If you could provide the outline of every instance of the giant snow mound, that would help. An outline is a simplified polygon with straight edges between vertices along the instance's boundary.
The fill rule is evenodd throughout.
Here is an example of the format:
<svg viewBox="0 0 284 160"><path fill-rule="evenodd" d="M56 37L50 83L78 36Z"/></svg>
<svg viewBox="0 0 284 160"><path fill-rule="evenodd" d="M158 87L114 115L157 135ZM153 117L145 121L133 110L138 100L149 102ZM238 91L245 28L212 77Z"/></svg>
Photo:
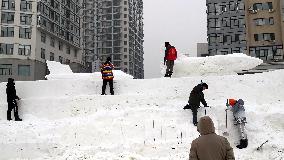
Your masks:
<svg viewBox="0 0 284 160"><path fill-rule="evenodd" d="M183 55L180 55L178 59L175 61L173 77L184 77L188 76L207 75L222 75L235 74L240 71L244 70L248 70L253 68L261 64L263 61L257 58L251 57L241 53L236 53L232 54L224 55L220 55L205 57L187 57ZM164 76L165 72L166 66L162 66L162 73Z"/></svg>
<svg viewBox="0 0 284 160"><path fill-rule="evenodd" d="M65 65L58 62L51 61L47 61L47 65L50 72L50 74L45 77L49 80L70 79L76 80L74 79L81 80L90 80L101 79L101 74L100 72L88 73L73 73L69 66L70 65ZM113 73L116 80L123 79L133 79L133 76L130 75L125 73L120 70L113 70Z"/></svg>

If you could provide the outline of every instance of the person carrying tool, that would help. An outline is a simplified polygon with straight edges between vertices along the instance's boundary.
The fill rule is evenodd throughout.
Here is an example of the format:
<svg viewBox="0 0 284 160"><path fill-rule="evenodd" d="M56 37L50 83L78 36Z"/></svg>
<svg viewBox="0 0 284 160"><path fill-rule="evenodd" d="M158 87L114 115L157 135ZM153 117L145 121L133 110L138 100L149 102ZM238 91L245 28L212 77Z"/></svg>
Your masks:
<svg viewBox="0 0 284 160"><path fill-rule="evenodd" d="M200 106L200 102L205 106L203 107L208 107L206 101L205 102L203 91L206 89L208 89L208 85L207 84L202 82L193 88L190 94L189 100L188 101L188 105L187 105L182 109L190 109L192 110L193 118L193 123L196 127L197 125L197 111Z"/></svg>
<svg viewBox="0 0 284 160"><path fill-rule="evenodd" d="M237 100L233 99L228 99L226 105L227 106L226 113L228 109L229 110L233 112L234 120L234 125L237 125L240 132L241 137L240 142L240 144L236 146L236 147L240 149L245 148L247 147L248 143L247 135L245 127L246 119L244 104L244 101L241 99Z"/></svg>

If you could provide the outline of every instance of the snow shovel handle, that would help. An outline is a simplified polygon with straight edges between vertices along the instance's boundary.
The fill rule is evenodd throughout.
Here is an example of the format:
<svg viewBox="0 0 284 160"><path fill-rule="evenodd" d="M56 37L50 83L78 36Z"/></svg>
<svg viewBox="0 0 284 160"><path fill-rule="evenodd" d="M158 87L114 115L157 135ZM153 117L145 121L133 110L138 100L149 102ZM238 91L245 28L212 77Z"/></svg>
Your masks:
<svg viewBox="0 0 284 160"><path fill-rule="evenodd" d="M225 110L226 112L226 130L227 128L227 109ZM227 100L227 105L228 103L228 98Z"/></svg>

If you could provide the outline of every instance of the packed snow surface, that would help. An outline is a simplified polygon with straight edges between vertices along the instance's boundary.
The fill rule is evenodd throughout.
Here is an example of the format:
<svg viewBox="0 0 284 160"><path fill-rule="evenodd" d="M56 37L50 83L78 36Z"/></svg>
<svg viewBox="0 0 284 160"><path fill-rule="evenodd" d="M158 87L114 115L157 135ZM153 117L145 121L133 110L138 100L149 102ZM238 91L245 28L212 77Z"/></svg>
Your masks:
<svg viewBox="0 0 284 160"><path fill-rule="evenodd" d="M0 105L0 160L40 160L44 159L53 160L76 160L80 159L95 160L187 160L192 140L200 136L192 124L192 114L190 110L182 110L183 106L187 103L189 94L192 88L202 80L209 84L209 89L204 92L208 105L213 106L207 109L207 113L214 121L217 133L222 135L225 130L225 104L227 98L242 98L245 102L246 113L248 122L246 125L249 142L248 148L240 150L235 147L239 142L238 132L232 121L232 113L229 112L228 130L229 134L228 139L238 160L284 160L284 113L283 109L284 103L284 69L261 74L247 75L240 76L236 75L229 75L199 76L178 78L136 79L129 78L114 80L114 87L115 95L100 95L102 83L101 78L87 78L83 76L78 76L73 79L69 76L45 81L27 82L16 82L17 93L22 98L19 103L22 122L6 121L6 115L7 105L5 91L6 83L0 83L1 94ZM260 151L255 150L258 146L267 140L269 140ZM197 117L204 116L204 108L200 108ZM220 57L222 61L229 61ZM232 64L227 67L236 67Z"/></svg>

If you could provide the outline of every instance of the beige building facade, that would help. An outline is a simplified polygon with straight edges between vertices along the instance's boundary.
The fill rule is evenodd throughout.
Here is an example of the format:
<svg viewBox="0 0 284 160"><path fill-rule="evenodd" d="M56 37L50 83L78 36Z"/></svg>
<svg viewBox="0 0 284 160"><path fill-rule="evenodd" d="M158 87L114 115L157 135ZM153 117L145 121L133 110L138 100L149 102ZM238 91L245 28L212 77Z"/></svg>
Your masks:
<svg viewBox="0 0 284 160"><path fill-rule="evenodd" d="M284 0L245 0L246 12L246 28L247 50L247 54L253 56L257 57L265 61L282 61L284 58L283 50L284 30Z"/></svg>
<svg viewBox="0 0 284 160"><path fill-rule="evenodd" d="M81 72L84 68L83 56L82 51L80 33L80 25L81 25L79 16L80 8L78 0L63 1L59 0L40 0L36 1L26 0L0 0L1 8L1 20L0 27L1 31L0 38L0 81L2 82L11 77L18 81L35 80L42 80L48 72L46 64L46 60L57 61L65 64L69 64L74 72Z"/></svg>

